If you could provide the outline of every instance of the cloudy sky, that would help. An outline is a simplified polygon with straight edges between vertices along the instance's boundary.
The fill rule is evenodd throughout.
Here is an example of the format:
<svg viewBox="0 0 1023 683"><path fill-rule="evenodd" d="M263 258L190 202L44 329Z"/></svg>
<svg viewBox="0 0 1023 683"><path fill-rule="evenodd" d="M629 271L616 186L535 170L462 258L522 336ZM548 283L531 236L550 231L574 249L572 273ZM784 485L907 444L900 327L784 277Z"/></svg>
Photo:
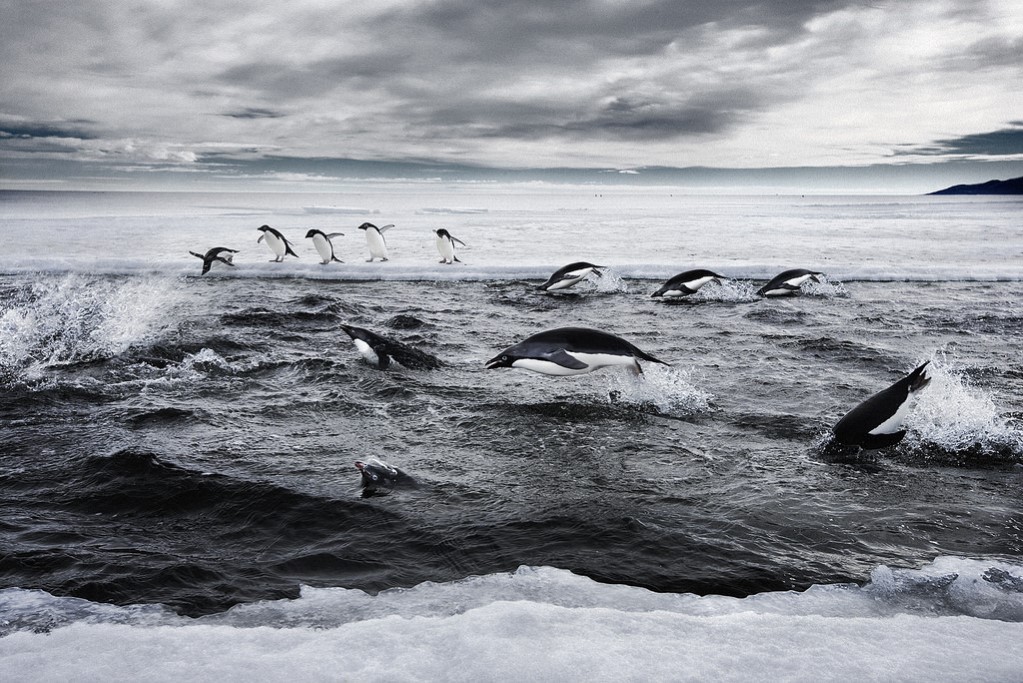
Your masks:
<svg viewBox="0 0 1023 683"><path fill-rule="evenodd" d="M0 0L0 188L101 179L318 178L341 175L389 175L457 169L599 169L641 174L650 167L736 169L834 168L950 164L1023 173L1023 3L1018 0L308 0L269 2L188 0Z"/></svg>

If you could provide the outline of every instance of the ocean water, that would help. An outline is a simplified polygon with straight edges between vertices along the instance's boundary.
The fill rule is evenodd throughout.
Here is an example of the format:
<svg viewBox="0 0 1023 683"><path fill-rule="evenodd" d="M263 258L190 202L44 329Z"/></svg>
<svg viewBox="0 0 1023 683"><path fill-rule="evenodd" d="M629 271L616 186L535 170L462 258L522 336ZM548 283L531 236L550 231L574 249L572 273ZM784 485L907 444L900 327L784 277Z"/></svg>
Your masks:
<svg viewBox="0 0 1023 683"><path fill-rule="evenodd" d="M1023 336L1023 202L1015 198L696 196L660 188L351 183L331 193L252 194L0 192L0 430L0 663L18 680L284 680L935 680L1009 681L1023 678ZM671 365L646 364L640 379L614 368L566 379L482 366L502 348L540 330L565 325L595 326L623 337ZM836 456L821 448L834 421L926 359L933 377L909 416L907 439L885 452ZM439 357L439 371L370 368L338 326L362 326ZM411 474L417 485L363 498L354 460L381 459ZM674 305L649 298L662 280L700 266L729 277ZM754 292L769 276L795 266L826 273L800 297L762 301ZM607 275L554 296L535 289L555 268L578 259L608 265ZM359 223L388 224L389 262L369 264ZM256 229L266 223L286 233L300 256L274 264ZM431 231L443 226L465 243L460 264L439 265ZM218 263L206 277L192 255L215 245L239 249L233 269ZM305 231L333 231L341 264L321 266Z"/></svg>

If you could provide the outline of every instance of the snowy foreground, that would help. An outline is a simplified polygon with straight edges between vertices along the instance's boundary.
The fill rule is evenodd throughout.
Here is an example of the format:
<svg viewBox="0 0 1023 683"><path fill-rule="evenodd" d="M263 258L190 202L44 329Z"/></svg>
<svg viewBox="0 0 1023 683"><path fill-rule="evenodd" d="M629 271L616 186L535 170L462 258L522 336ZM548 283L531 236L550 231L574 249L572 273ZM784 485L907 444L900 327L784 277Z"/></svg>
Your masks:
<svg viewBox="0 0 1023 683"><path fill-rule="evenodd" d="M765 593L743 599L655 593L632 587L600 584L559 569L536 568L371 595L356 590L306 588L299 599L242 605L222 614L196 619L181 618L158 607L114 607L16 589L0 592L0 609L8 635L0 640L0 659L9 681L88 680L219 681L418 680L585 680L1010 681L1023 679L1023 566L941 557L921 570L876 569L867 585L816 586L805 592Z"/></svg>

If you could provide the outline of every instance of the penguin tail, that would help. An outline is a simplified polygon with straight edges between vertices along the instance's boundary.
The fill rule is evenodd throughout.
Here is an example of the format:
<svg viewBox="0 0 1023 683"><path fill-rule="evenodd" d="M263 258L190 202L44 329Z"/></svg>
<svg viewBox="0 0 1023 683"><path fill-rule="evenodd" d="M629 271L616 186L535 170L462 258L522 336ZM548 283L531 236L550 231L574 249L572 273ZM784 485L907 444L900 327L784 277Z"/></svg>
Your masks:
<svg viewBox="0 0 1023 683"><path fill-rule="evenodd" d="M188 252L191 254L191 255L204 260L205 258L204 256L195 252L191 251Z"/></svg>
<svg viewBox="0 0 1023 683"><path fill-rule="evenodd" d="M342 263L344 262L335 256L332 256L332 259L330 259L334 262Z"/></svg>
<svg viewBox="0 0 1023 683"><path fill-rule="evenodd" d="M930 377L926 374L926 369L930 361L928 360L916 368L909 376L909 392L913 393L922 389L930 383Z"/></svg>

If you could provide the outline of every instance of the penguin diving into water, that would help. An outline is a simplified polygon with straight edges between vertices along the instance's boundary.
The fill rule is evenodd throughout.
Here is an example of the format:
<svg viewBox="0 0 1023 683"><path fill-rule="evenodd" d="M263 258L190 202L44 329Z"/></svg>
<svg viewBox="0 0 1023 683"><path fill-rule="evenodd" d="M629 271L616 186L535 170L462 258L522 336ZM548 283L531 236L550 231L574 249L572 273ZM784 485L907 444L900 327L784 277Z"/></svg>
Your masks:
<svg viewBox="0 0 1023 683"><path fill-rule="evenodd" d="M661 297L665 299L673 299L688 296L695 293L702 287L712 281L719 282L727 278L705 269L694 269L677 274L666 281L658 290L651 294L651 297Z"/></svg>
<svg viewBox="0 0 1023 683"><path fill-rule="evenodd" d="M591 273L598 277L602 276L601 269L606 267L586 262L574 262L563 267L554 272L543 284L539 285L539 289L550 292L569 288L588 277Z"/></svg>
<svg viewBox="0 0 1023 683"><path fill-rule="evenodd" d="M238 250L231 249L224 247L215 247L208 250L205 254L201 254L190 251L189 253L194 256L201 259L203 263L201 275L204 275L210 271L212 264L216 261L234 267L233 260L233 254L238 253Z"/></svg>
<svg viewBox="0 0 1023 683"><path fill-rule="evenodd" d="M455 244L456 242L464 247L466 246L464 242L454 237L444 228L436 230L436 246L442 258L440 263L451 264L455 262L461 262L455 254Z"/></svg>
<svg viewBox="0 0 1023 683"><path fill-rule="evenodd" d="M808 281L820 282L819 277L823 273L806 269L798 268L784 271L776 276L757 291L758 295L764 297L776 297L794 295L799 293L801 286Z"/></svg>
<svg viewBox="0 0 1023 683"><path fill-rule="evenodd" d="M332 238L344 235L340 232L327 234L320 230L316 229L310 229L306 235L306 239L313 239L313 244L321 258L321 265L326 265L332 262L344 263L335 256L332 240Z"/></svg>
<svg viewBox="0 0 1023 683"><path fill-rule="evenodd" d="M383 370L389 367L392 359L404 367L411 369L423 369L430 370L439 368L442 364L436 357L402 343L383 337L363 328L343 324L339 326L348 334L359 352L368 363L375 368Z"/></svg>
<svg viewBox="0 0 1023 683"><path fill-rule="evenodd" d="M366 262L371 262L378 257L381 261L388 261L388 255L387 248L383 233L394 226L390 224L384 226L378 227L371 223L365 222L357 228L365 231L367 243L370 253L370 257Z"/></svg>
<svg viewBox="0 0 1023 683"><path fill-rule="evenodd" d="M574 327L564 327L541 332L507 348L486 363L486 370L508 367L525 369L548 375L564 376L585 374L608 366L626 366L633 374L642 374L639 359L667 365L671 365L650 355L624 339L600 330Z"/></svg>
<svg viewBox="0 0 1023 683"><path fill-rule="evenodd" d="M851 410L835 424L832 430L834 443L843 446L858 446L867 450L881 449L895 445L903 439L906 433L902 426L905 419L910 411L915 394L929 384L930 380L926 372L928 361L920 365L909 374L889 387L865 400Z"/></svg>
<svg viewBox="0 0 1023 683"><path fill-rule="evenodd" d="M257 229L263 234L257 239L257 244L265 239L267 245L276 257L272 262L282 262L286 255L298 256L294 251L289 241L277 230L267 225L263 225Z"/></svg>

